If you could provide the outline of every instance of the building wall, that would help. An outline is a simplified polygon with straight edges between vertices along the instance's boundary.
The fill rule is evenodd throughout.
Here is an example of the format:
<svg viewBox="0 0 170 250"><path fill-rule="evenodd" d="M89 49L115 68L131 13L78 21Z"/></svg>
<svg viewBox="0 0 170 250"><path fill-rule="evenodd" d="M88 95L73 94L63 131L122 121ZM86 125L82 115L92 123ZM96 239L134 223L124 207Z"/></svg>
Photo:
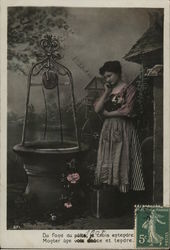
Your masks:
<svg viewBox="0 0 170 250"><path fill-rule="evenodd" d="M153 85L154 105L154 134L153 155L153 165L154 185L154 191L153 202L156 204L161 204L163 200L163 149L163 78L162 76L158 76L153 78Z"/></svg>

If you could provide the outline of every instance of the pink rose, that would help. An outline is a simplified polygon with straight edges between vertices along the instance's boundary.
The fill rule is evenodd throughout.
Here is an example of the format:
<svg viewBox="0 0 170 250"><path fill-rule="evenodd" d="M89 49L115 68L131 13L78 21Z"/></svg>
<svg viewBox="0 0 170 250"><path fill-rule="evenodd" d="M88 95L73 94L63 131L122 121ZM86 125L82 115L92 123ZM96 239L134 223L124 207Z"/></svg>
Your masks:
<svg viewBox="0 0 170 250"><path fill-rule="evenodd" d="M80 179L80 175L77 173L71 173L73 174L68 174L67 179L67 180L73 184L74 184Z"/></svg>
<svg viewBox="0 0 170 250"><path fill-rule="evenodd" d="M67 179L70 183L72 179L72 175L70 173L67 177Z"/></svg>
<svg viewBox="0 0 170 250"><path fill-rule="evenodd" d="M71 208L72 206L71 202L65 202L64 205L66 208Z"/></svg>
<svg viewBox="0 0 170 250"><path fill-rule="evenodd" d="M72 175L75 180L78 181L80 179L80 175L77 173L73 173Z"/></svg>

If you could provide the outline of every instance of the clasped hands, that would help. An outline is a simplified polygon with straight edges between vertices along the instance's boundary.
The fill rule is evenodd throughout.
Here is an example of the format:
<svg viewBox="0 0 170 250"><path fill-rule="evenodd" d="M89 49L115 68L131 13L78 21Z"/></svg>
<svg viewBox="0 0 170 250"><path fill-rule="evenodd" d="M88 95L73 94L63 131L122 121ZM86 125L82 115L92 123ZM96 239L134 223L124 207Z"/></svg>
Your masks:
<svg viewBox="0 0 170 250"><path fill-rule="evenodd" d="M111 117L116 115L116 112L115 111L111 111L103 110L103 115L106 117Z"/></svg>

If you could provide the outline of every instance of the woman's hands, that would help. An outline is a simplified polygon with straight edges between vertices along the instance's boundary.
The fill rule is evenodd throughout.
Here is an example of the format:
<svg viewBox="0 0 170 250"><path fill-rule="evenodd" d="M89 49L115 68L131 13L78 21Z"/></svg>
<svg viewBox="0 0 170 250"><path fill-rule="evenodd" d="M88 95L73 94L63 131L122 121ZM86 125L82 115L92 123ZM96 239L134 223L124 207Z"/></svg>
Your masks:
<svg viewBox="0 0 170 250"><path fill-rule="evenodd" d="M106 97L107 96L111 93L112 89L109 84L110 83L105 83L104 85L105 93Z"/></svg>
<svg viewBox="0 0 170 250"><path fill-rule="evenodd" d="M125 116L126 117L130 117L130 110L127 108L123 109L125 110L120 110L120 109L113 111L107 112L109 111L105 110L103 111L103 115L108 118L111 117L120 117Z"/></svg>
<svg viewBox="0 0 170 250"><path fill-rule="evenodd" d="M110 113L112 112L108 112L106 109L105 111L104 109L103 114L105 117L110 117Z"/></svg>
<svg viewBox="0 0 170 250"><path fill-rule="evenodd" d="M105 110L104 109L103 114L105 117L110 117L119 116L119 113L116 111L109 111Z"/></svg>
<svg viewBox="0 0 170 250"><path fill-rule="evenodd" d="M119 112L119 110L111 111L110 112L106 110L104 110L103 113L104 116L108 118L110 117L114 117L127 116L126 113L122 112Z"/></svg>

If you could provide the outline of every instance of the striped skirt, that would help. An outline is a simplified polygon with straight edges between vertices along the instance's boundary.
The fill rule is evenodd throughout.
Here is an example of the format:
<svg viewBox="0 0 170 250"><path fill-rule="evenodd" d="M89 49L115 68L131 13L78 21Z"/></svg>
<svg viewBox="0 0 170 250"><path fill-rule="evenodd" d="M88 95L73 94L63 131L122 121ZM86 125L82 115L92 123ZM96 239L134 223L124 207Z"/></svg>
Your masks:
<svg viewBox="0 0 170 250"><path fill-rule="evenodd" d="M142 169L142 164L141 149L138 137L134 126L131 119L122 117L113 117L105 119L100 136L98 151L97 162L95 173L95 185L99 185L103 183L111 185L117 186L121 192L127 192L130 190L137 191L141 191L145 190L144 182L143 178Z"/></svg>

